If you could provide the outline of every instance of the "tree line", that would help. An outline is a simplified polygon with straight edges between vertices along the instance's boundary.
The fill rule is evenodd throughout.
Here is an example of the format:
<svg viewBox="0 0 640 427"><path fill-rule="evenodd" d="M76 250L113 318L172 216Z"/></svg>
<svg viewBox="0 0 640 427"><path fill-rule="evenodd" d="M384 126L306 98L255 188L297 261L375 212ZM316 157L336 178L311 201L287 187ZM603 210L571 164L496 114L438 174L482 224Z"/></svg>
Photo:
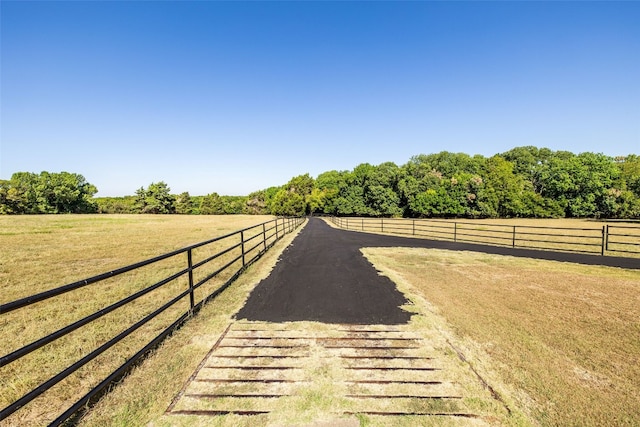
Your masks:
<svg viewBox="0 0 640 427"><path fill-rule="evenodd" d="M0 214L46 214L69 213L93 213L98 211L98 207L93 197L98 191L96 187L87 182L83 175L68 172L52 173L44 171L39 174L27 172L18 172L13 174L10 180L0 180Z"/></svg>
<svg viewBox="0 0 640 427"><path fill-rule="evenodd" d="M576 154L529 146L516 148L492 157L445 152L435 154L414 156L402 167L390 162L378 165L362 164L349 171L329 171L321 174L313 181L313 185L299 185L301 177L295 178L286 185L268 203L275 211L290 214L302 212L300 196L306 201L305 211L347 216L395 217L466 217L470 218L517 217L551 218L562 217L640 218L640 157L636 155L613 158L601 154L587 153Z"/></svg>
<svg viewBox="0 0 640 427"><path fill-rule="evenodd" d="M527 146L489 157L446 152L414 156L404 165L387 162L379 165L361 164L350 171L327 171L314 178L306 174L295 177L283 186L272 187L243 196L223 196L213 193L203 196L190 196L188 192L174 195L166 183L160 182L138 189L133 196L94 198L97 189L77 174L43 172L39 175L22 172L15 174L9 181L0 181L0 213L86 213L223 214L263 214L286 215L322 214L382 217L463 217L475 218L498 217L571 217L640 218L640 156L634 154L616 158L589 152L579 154Z"/></svg>

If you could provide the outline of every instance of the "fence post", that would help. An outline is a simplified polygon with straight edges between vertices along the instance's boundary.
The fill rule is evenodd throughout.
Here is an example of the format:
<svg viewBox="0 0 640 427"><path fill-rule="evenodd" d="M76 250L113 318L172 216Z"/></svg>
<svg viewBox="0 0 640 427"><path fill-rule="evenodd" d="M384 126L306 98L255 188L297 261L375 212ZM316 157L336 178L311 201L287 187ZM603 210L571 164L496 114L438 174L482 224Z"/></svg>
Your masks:
<svg viewBox="0 0 640 427"><path fill-rule="evenodd" d="M242 258L242 262L243 268L246 264L245 257L245 246L244 235L244 231L241 231L241 240Z"/></svg>
<svg viewBox="0 0 640 427"><path fill-rule="evenodd" d="M262 224L263 232L263 246L265 253L267 249L266 240L266 228L265 223Z"/></svg>
<svg viewBox="0 0 640 427"><path fill-rule="evenodd" d="M190 303L190 310L193 310L195 305L194 296L194 292L193 271L192 250L191 248L187 250L188 272L189 289Z"/></svg>
<svg viewBox="0 0 640 427"><path fill-rule="evenodd" d="M457 242L457 222L454 222L454 242Z"/></svg>
<svg viewBox="0 0 640 427"><path fill-rule="evenodd" d="M609 249L609 226L607 223L606 228L606 233L605 246L605 250L608 251Z"/></svg>
<svg viewBox="0 0 640 427"><path fill-rule="evenodd" d="M512 247L515 248L516 236L516 227L514 224L513 228L512 241Z"/></svg>
<svg viewBox="0 0 640 427"><path fill-rule="evenodd" d="M363 232L364 230L364 218L361 218L361 228Z"/></svg>
<svg viewBox="0 0 640 427"><path fill-rule="evenodd" d="M348 218L346 218L346 227L345 227L348 231L349 227Z"/></svg>
<svg viewBox="0 0 640 427"><path fill-rule="evenodd" d="M413 219L412 222L412 235L416 236L415 235L415 219Z"/></svg>
<svg viewBox="0 0 640 427"><path fill-rule="evenodd" d="M381 218L381 232L384 232L384 218Z"/></svg>
<svg viewBox="0 0 640 427"><path fill-rule="evenodd" d="M601 250L601 254L603 257L605 253L606 239L606 234L607 236L606 230L604 224L602 227L602 239Z"/></svg>

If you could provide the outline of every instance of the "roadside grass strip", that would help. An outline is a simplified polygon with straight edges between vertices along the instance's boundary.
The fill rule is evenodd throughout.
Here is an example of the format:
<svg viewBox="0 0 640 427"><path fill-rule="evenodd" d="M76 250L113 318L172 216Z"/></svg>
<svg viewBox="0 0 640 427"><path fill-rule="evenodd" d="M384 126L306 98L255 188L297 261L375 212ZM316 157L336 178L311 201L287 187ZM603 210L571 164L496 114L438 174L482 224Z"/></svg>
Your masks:
<svg viewBox="0 0 640 427"><path fill-rule="evenodd" d="M362 252L382 273L392 279L398 287L423 313L429 311L432 315L424 318L441 319L437 324L455 352L460 354L499 396L525 413L527 418L539 425L640 425L640 369L637 356L640 352L638 321L640 317L640 270L587 265L460 251L400 248L365 248Z"/></svg>

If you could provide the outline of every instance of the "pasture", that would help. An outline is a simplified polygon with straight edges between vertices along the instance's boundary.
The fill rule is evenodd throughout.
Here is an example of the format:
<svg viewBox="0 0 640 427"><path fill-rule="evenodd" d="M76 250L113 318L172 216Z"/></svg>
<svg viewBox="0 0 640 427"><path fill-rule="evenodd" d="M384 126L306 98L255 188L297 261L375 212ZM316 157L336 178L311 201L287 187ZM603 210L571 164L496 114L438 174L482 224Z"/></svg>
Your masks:
<svg viewBox="0 0 640 427"><path fill-rule="evenodd" d="M130 264L271 219L273 216L230 215L226 216L134 215L116 215L38 215L0 216L0 245L3 249L0 255L0 285L2 289L1 301L6 302Z"/></svg>
<svg viewBox="0 0 640 427"><path fill-rule="evenodd" d="M3 250L0 256L0 284L2 291L1 302L5 303L130 264L271 219L257 216L159 216L118 215L108 216L89 215L83 216L0 216L0 244ZM3 314L0 323L3 338L0 344L0 354L4 355L129 295L186 266L185 256L178 259L171 258L154 265L38 303L24 309ZM182 278L91 323L90 327L82 328L2 368L0 391L0 406L5 407L41 382L98 346L157 307L158 303L187 288L186 278ZM20 424L42 425L44 417L57 413L127 359L138 346L153 337L189 306L177 304L113 347L108 355L100 356L60 383L20 412ZM230 242L223 240L205 249L193 251L195 260L237 242L237 235ZM226 280L230 274L225 273L197 291L198 300ZM236 255L230 253L220 258L222 263Z"/></svg>
<svg viewBox="0 0 640 427"><path fill-rule="evenodd" d="M374 266L392 279L409 299L441 317L448 326L443 332L490 384L503 384L498 389L503 396L542 425L592 426L605 425L640 425L640 367L638 360L640 347L640 271L598 266L588 266L477 253L413 248L369 249L362 250Z"/></svg>
<svg viewBox="0 0 640 427"><path fill-rule="evenodd" d="M391 278L415 307L411 311L428 314L444 338L479 372L516 414L527 413L509 421L528 426L527 417L542 425L640 425L640 386L635 379L640 377L637 356L640 352L640 271L588 266L475 253L425 249L366 249L362 250L375 267ZM56 216L0 216L0 303L6 302L72 282L271 219L258 216L60 215ZM79 425L142 425L158 421L175 395L223 331L232 315L238 311L257 282L268 275L282 250L294 238L293 232L193 319L169 339L82 420ZM124 283L110 280L97 290L91 287L34 305L32 309L0 316L1 356L111 302L176 269L170 261L158 269L138 271ZM8 404L82 354L148 311L155 301L141 299L135 310L122 312L119 317L108 316L92 324L89 331L77 332L0 369L0 408ZM162 318L116 346L107 358L99 358L10 418L7 425L41 426L80 397L90 387L119 365L139 343L154 335L163 324ZM172 288L185 287L184 281L177 281ZM544 221L547 226L567 221Z"/></svg>

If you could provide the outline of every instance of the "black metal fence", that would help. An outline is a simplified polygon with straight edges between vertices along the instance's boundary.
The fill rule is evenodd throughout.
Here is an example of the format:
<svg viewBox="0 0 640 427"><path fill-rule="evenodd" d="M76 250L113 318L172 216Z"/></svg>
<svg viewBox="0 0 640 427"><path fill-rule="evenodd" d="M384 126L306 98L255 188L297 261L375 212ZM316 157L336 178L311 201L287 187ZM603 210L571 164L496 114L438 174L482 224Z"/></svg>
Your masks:
<svg viewBox="0 0 640 427"><path fill-rule="evenodd" d="M640 254L640 226L626 225L608 225L589 227L558 227L523 225L496 224L483 222L422 219L342 217L331 217L331 221L340 228L363 231L415 236L438 240L450 240L456 242L476 243L523 248L588 253L604 255L608 254Z"/></svg>
<svg viewBox="0 0 640 427"><path fill-rule="evenodd" d="M151 350L233 282L245 269L259 258L280 239L304 223L303 218L279 218L196 244L109 272L0 305L0 321L3 327L19 336L27 330L39 334L39 338L13 349L0 358L1 371L7 392L17 383L29 382L33 388L0 411L0 421L19 414L42 399L41 406L47 407L46 392L80 372L84 378L78 382L83 383L94 377L95 369L103 369L115 360L117 368L106 371L97 383L85 388L90 390L50 423L55 426L63 423L121 378ZM74 311L81 313L75 319L61 327L56 318L67 318L67 313ZM105 301L110 294L111 299L95 311L86 312L86 306L92 307L96 301ZM20 364L31 369L36 365L42 373L23 375ZM114 348L123 345L126 349L113 356ZM69 337L82 331L86 333L72 341ZM21 321L24 325L15 329Z"/></svg>
<svg viewBox="0 0 640 427"><path fill-rule="evenodd" d="M605 251L633 254L640 253L640 226L607 225L605 230L606 236Z"/></svg>

